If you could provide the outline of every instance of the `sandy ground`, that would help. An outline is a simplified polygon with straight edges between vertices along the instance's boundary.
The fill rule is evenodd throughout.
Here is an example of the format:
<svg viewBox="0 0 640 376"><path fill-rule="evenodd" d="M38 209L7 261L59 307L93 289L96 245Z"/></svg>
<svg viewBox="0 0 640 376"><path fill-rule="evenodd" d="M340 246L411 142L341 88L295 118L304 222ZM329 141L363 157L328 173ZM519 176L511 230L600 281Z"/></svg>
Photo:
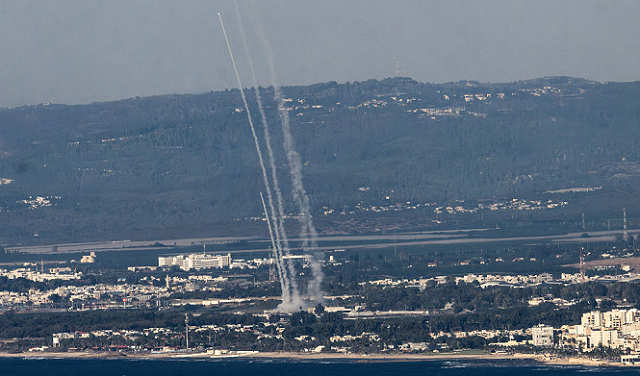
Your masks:
<svg viewBox="0 0 640 376"><path fill-rule="evenodd" d="M622 364L580 357L561 358L544 354L476 354L454 353L428 354L364 354L342 353L305 353L283 352L242 352L219 355L214 355L206 353L185 353L181 352L169 353L127 353L121 354L117 352L27 352L23 353L0 353L0 357L31 358L52 358L63 359L120 358L147 359L151 360L192 358L197 359L215 359L238 358L296 360L343 360L373 362L413 361L471 360L525 360L534 361L550 365L576 365L593 367L612 366L623 366Z"/></svg>

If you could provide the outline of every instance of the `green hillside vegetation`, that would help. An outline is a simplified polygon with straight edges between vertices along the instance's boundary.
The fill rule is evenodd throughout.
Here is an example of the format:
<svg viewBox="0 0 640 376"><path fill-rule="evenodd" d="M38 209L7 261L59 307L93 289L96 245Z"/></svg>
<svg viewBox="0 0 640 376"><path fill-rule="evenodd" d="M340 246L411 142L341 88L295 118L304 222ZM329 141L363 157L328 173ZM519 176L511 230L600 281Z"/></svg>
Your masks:
<svg viewBox="0 0 640 376"><path fill-rule="evenodd" d="M321 230L330 231L333 223L346 220L338 214L344 210L346 216L358 206L377 206L408 202L440 204L498 198L570 199L570 207L539 216L540 220L560 219L584 211L593 216L618 215L625 206L631 219L640 216L637 194L640 178L640 83L600 83L564 76L502 84L484 84L466 81L436 85L400 78L340 84L333 82L302 87L284 87L297 149L302 157L305 187L310 195L315 216L333 209L337 219L321 221ZM154 238L222 233L229 223L262 215L259 193L263 188L260 170L239 91L231 90L197 95L170 95L74 106L42 105L0 110L0 243L59 242L103 238ZM281 135L271 88L261 88L266 103L284 195L288 198L289 174L281 148ZM551 195L545 191L578 187L603 187L595 193ZM264 224L247 222L249 232L264 231ZM253 93L248 92L254 116L258 114ZM417 216L433 219L432 207ZM259 135L263 132L256 116Z"/></svg>

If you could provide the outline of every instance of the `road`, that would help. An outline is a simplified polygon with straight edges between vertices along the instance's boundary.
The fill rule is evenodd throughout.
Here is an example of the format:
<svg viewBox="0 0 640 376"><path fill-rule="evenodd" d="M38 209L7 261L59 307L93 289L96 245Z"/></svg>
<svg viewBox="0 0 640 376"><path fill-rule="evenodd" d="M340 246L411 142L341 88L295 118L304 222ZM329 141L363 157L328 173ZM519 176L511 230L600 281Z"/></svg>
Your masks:
<svg viewBox="0 0 640 376"><path fill-rule="evenodd" d="M319 237L319 243L333 243L319 246L318 250L322 251L340 249L380 249L416 245L476 244L481 243L514 242L542 242L563 243L567 242L578 243L613 241L617 234L621 234L622 230L612 231L603 231L589 232L589 237L584 237L584 232L579 232L560 235L532 236L491 238L477 236L481 233L493 229L467 229L461 230L434 231L394 234L375 235L333 236ZM77 252L157 249L151 245L157 241L167 246L185 247L193 245L212 244L221 244L246 240L250 241L263 242L266 246L259 248L235 250L231 253L258 252L263 252L269 248L268 239L255 237L210 237L206 238L193 238L135 241L126 240L32 246L8 247L8 251L17 251L22 253L49 254L78 253ZM631 236L639 235L640 230L630 230L626 232ZM301 239L291 237L290 242L299 242ZM475 237L468 237L472 232Z"/></svg>

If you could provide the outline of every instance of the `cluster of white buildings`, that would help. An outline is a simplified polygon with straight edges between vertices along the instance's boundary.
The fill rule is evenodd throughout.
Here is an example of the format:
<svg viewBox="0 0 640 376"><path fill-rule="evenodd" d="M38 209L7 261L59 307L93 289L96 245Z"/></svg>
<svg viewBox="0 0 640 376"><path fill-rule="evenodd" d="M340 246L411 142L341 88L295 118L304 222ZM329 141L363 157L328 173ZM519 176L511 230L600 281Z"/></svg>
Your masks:
<svg viewBox="0 0 640 376"><path fill-rule="evenodd" d="M27 292L0 291L0 307L8 307L26 305L36 305L47 304L51 303L48 295L42 293L38 290L31 289Z"/></svg>
<svg viewBox="0 0 640 376"><path fill-rule="evenodd" d="M593 311L582 314L580 325L564 325L558 329L542 324L525 331L523 334L531 334L531 341L517 342L513 341L494 344L502 346L514 346L530 344L539 347L551 347L572 348L584 352L588 352L601 347L631 351L632 361L638 361L640 357L640 312L637 308L630 309L617 309L605 312ZM630 362L630 359L623 359L623 362Z"/></svg>
<svg viewBox="0 0 640 376"><path fill-rule="evenodd" d="M42 291L35 289L31 289L27 292L0 291L0 308L5 307L13 307L23 305L36 306L45 306L55 302L53 296L63 297L70 302L86 303L88 305L95 304L95 302L101 302L99 308L120 308L128 302L135 301L144 302L154 299L170 297L171 291L166 287L161 287L145 284L98 284L86 286L63 286L48 290ZM78 305L78 309L84 308L84 304ZM108 296L108 300L103 299Z"/></svg>
<svg viewBox="0 0 640 376"><path fill-rule="evenodd" d="M593 311L583 314L579 325L565 325L560 328L560 347L572 347L582 351L590 351L595 348L602 347L612 348L624 350L629 349L635 352L640 350L640 310L634 308L630 309L617 309L605 312Z"/></svg>
<svg viewBox="0 0 640 376"><path fill-rule="evenodd" d="M488 274L484 275L470 274L454 277L455 284L464 283L477 283L483 288L495 286L516 287L522 287L535 286L546 283L552 283L557 282L551 274L545 273L540 274L524 275L496 275ZM432 278L412 279L393 279L389 278L358 283L361 285L395 286L404 285L407 287L416 287L424 289L433 284L438 285L446 283L450 280L448 276L437 276Z"/></svg>
<svg viewBox="0 0 640 376"><path fill-rule="evenodd" d="M640 274L633 272L628 272L623 274L609 275L599 275L589 276L587 275L583 276L579 273L572 274L566 273L562 273L561 278L562 283L572 283L595 282L602 282L606 283L611 282L632 282L640 280ZM622 265L622 269L624 270L629 268L628 265Z"/></svg>
<svg viewBox="0 0 640 376"><path fill-rule="evenodd" d="M583 276L578 273L574 274L562 273L560 279L554 278L552 274L546 273L526 275L480 274L474 274L470 273L463 276L459 276L453 277L456 284L463 283L476 283L482 288L497 286L516 288L520 288L536 286L543 284L576 284L588 281L595 282L635 281L640 280L640 275L635 273L630 273L615 275L591 276ZM430 278L412 279L395 279L389 278L358 283L361 285L394 286L406 285L404 287L416 287L424 289L433 284L440 285L448 282L451 278L443 275ZM546 301L552 301L544 298L532 298L529 302L530 305L537 305ZM567 301L555 299L551 302L555 304L567 305Z"/></svg>
<svg viewBox="0 0 640 376"><path fill-rule="evenodd" d="M0 269L0 277L6 277L9 279L15 279L22 278L38 282L42 282L54 280L78 280L82 278L82 273L78 272L72 272L71 268L64 267L62 268L51 268L48 272L33 270L30 268L18 268L10 270L4 269Z"/></svg>
<svg viewBox="0 0 640 376"><path fill-rule="evenodd" d="M44 292L48 295L56 294L59 296L66 296L71 302L80 301L86 301L99 300L105 295L115 298L115 297L131 301L134 297L139 301L147 301L154 298L168 297L171 293L167 287L159 287L151 285L141 284L97 284L86 286L63 286Z"/></svg>
<svg viewBox="0 0 640 376"><path fill-rule="evenodd" d="M545 283L553 283L554 279L552 275L548 273L540 273L542 274L522 275L495 275L489 274L485 275L467 274L467 275L455 278L456 284L461 282L468 283L478 283L483 288L495 286L520 287L536 286Z"/></svg>
<svg viewBox="0 0 640 376"><path fill-rule="evenodd" d="M75 331L77 332L68 332L54 333L52 336L53 347L60 347L63 341L68 340L99 338L107 339L120 338L133 341L141 337L149 337L154 338L175 336L175 334L172 330L165 328L148 328L141 330L97 330L89 332Z"/></svg>
<svg viewBox="0 0 640 376"><path fill-rule="evenodd" d="M560 207L568 206L568 202L564 201L559 201L557 202L549 199L547 200L531 200L514 198L514 199L506 201L498 201L486 204L482 203L478 204L478 209L482 210L485 209L493 211L498 211L513 210L526 211L537 210L554 209ZM524 176L529 179L534 178L530 175Z"/></svg>

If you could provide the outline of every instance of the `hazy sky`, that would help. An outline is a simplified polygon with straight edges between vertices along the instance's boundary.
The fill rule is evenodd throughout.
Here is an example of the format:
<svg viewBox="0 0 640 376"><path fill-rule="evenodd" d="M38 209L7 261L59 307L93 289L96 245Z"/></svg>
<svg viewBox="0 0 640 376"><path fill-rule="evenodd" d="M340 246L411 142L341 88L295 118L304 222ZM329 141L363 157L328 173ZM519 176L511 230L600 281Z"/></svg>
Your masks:
<svg viewBox="0 0 640 376"><path fill-rule="evenodd" d="M331 81L343 82L385 78L393 75L398 60L401 72L419 81L437 83L467 79L485 82L502 82L556 75L563 75L610 81L640 81L640 1L636 0L528 0L463 1L441 0L334 0L238 0L245 31L249 38L260 84L267 86L271 81L259 32L270 41L282 85L300 85ZM217 12L221 12L246 86L250 83L233 1L201 0L0 0L0 107L44 102L76 104L158 94L199 93L236 86L224 40L217 18Z"/></svg>

